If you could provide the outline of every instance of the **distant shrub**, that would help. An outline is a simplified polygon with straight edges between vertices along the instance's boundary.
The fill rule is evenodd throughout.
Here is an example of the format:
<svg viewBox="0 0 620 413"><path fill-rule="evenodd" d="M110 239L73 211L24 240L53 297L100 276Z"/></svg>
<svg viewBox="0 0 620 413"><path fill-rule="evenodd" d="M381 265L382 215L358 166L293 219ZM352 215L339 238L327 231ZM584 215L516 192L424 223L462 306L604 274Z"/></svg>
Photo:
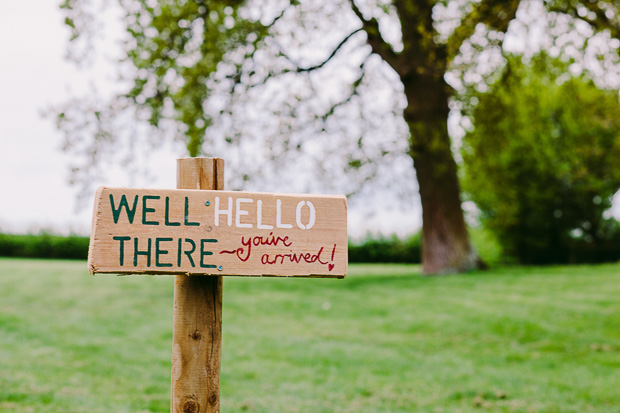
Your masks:
<svg viewBox="0 0 620 413"><path fill-rule="evenodd" d="M349 262L354 263L412 263L417 264L421 262L421 233L416 234L403 240L394 235L391 237L367 238L360 243L349 243Z"/></svg>
<svg viewBox="0 0 620 413"><path fill-rule="evenodd" d="M487 229L481 226L477 227L470 227L469 230L471 241L481 259L482 259L484 263L491 267L502 264L514 264L514 258L506 256L503 252L503 250L497 238Z"/></svg>
<svg viewBox="0 0 620 413"><path fill-rule="evenodd" d="M11 257L38 258L73 259L86 259L88 254L89 238L81 236L63 236L53 235L45 233L37 235L21 235L0 233L0 256Z"/></svg>
<svg viewBox="0 0 620 413"><path fill-rule="evenodd" d="M620 106L617 90L601 90L586 76L569 76L566 63L541 53L525 65L520 57L509 56L502 75L485 92L476 92L465 109L474 126L463 138L462 152L464 163L462 184L465 191L480 209L480 221L499 241L506 255L513 257L521 264L539 264L611 261L620 258L618 225L605 212L610 208L613 197L620 187Z"/></svg>

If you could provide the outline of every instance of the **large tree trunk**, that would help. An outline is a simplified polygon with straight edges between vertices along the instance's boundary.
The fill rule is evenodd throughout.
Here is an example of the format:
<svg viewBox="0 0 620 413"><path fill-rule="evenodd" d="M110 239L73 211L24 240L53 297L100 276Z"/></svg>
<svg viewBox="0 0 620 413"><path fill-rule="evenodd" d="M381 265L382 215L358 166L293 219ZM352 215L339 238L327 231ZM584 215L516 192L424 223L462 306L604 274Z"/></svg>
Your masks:
<svg viewBox="0 0 620 413"><path fill-rule="evenodd" d="M480 267L482 263L471 245L461 205L460 192L457 173L457 166L453 156L447 126L449 110L447 86L442 79L438 80L430 77L402 79L408 101L408 106L405 111L405 117L411 133L410 144L410 153L416 170L423 212L423 249L422 253L423 273L428 274L439 274L463 272Z"/></svg>

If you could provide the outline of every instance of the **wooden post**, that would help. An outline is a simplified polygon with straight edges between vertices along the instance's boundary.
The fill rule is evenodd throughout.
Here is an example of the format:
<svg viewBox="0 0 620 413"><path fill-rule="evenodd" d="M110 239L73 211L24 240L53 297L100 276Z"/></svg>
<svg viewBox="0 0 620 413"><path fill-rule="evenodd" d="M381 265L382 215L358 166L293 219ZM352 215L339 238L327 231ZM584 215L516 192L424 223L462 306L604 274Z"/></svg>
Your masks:
<svg viewBox="0 0 620 413"><path fill-rule="evenodd" d="M171 406L171 413L192 413L219 412L220 402L220 371L222 316L222 292L223 284L221 276L199 276L177 275L175 281L174 295ZM177 160L177 189L224 190L224 160L216 158L186 158Z"/></svg>

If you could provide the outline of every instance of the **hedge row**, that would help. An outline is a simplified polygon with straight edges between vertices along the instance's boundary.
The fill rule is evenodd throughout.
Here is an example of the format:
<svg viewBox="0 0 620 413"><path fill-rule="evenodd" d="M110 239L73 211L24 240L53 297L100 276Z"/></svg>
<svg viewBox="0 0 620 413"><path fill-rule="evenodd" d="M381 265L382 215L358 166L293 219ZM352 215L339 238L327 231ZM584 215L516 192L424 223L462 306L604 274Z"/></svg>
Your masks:
<svg viewBox="0 0 620 413"><path fill-rule="evenodd" d="M48 234L32 235L24 235L6 234L0 233L0 256L16 257L37 258L72 259L86 259L88 254L89 238L81 236L61 236Z"/></svg>
<svg viewBox="0 0 620 413"><path fill-rule="evenodd" d="M359 243L349 243L349 262L356 263L409 263L416 264L421 263L421 234L419 233L403 240L395 236L388 238L381 237L379 238L367 238L363 241Z"/></svg>
<svg viewBox="0 0 620 413"><path fill-rule="evenodd" d="M17 235L0 233L0 256L11 257L70 259L87 259L89 238L81 236L60 236L48 234L32 235ZM420 236L416 235L405 240L396 237L386 238L368 238L362 242L349 244L349 262L358 263L420 263L421 249Z"/></svg>

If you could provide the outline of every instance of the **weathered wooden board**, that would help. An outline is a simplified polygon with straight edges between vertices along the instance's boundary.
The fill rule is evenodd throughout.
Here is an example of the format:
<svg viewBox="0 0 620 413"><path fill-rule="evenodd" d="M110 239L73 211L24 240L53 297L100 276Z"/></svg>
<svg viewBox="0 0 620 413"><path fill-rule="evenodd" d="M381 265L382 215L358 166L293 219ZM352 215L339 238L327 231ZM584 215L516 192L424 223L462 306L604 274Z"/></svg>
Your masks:
<svg viewBox="0 0 620 413"><path fill-rule="evenodd" d="M347 205L345 196L302 195L198 190L170 190L111 188L98 188L96 196L88 263L89 273L225 275L260 276L345 277L347 270Z"/></svg>

